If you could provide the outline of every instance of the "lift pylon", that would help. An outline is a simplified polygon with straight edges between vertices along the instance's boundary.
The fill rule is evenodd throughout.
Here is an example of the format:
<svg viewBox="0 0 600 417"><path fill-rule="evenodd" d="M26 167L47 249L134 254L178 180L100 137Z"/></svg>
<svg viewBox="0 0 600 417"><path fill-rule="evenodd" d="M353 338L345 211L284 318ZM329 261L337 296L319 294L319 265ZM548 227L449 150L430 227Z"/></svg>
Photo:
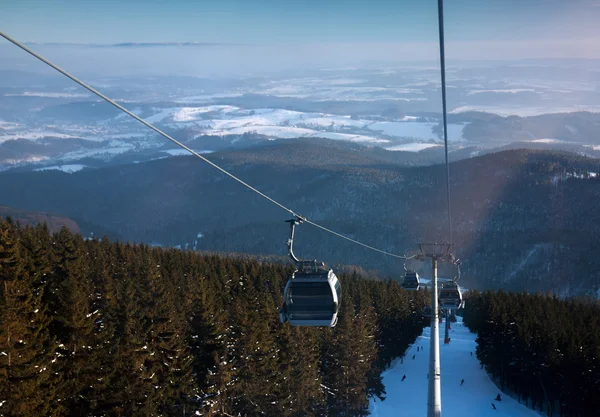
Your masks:
<svg viewBox="0 0 600 417"><path fill-rule="evenodd" d="M417 243L420 253L415 257L423 262L431 258L432 266L432 299L431 304L432 310L430 344L430 356L428 388L427 417L441 417L441 371L439 349L439 317L438 296L437 267L438 261L442 262L455 263L455 257L451 254L452 244L446 243Z"/></svg>

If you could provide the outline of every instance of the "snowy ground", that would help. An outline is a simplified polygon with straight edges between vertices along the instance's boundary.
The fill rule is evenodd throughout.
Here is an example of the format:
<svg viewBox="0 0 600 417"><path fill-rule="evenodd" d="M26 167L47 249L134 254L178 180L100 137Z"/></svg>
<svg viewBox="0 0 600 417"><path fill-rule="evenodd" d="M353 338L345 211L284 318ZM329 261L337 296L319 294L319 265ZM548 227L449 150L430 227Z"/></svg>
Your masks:
<svg viewBox="0 0 600 417"><path fill-rule="evenodd" d="M52 166L35 169L35 171L57 170L64 171L62 172L69 173L73 173L81 170L85 168L86 167L85 165L77 164L68 164L66 165L62 165Z"/></svg>
<svg viewBox="0 0 600 417"><path fill-rule="evenodd" d="M367 119L353 119L348 115L337 115L322 113L310 113L272 108L267 108L250 110L228 105L208 105L210 106L155 109L157 113L145 119L149 122L165 124L172 128L177 129L184 125L196 129L201 135L216 135L221 136L254 133L276 138L318 137L339 140L369 143L390 143L389 138L411 138L421 141L440 140L440 136L433 131L437 123L425 122L416 122L414 117L406 116L398 121L390 122L380 122ZM463 141L462 133L464 124L449 124L449 141ZM417 151L425 148L412 149L408 147L408 151ZM428 148L432 144L423 144ZM361 133L371 133L366 135Z"/></svg>
<svg viewBox="0 0 600 417"><path fill-rule="evenodd" d="M172 156L187 156L192 155L188 150L184 149L172 149L168 150L165 150L161 152L167 153ZM196 153L201 154L206 154L213 153L213 151L211 150L195 150Z"/></svg>
<svg viewBox="0 0 600 417"><path fill-rule="evenodd" d="M446 346L443 342L444 326L440 325L441 384L442 394L442 417L539 417L539 414L506 395L502 395L502 401L493 401L499 390L481 367L475 355L475 334L471 334L458 317L459 322L453 324L450 336L452 342ZM429 363L430 328L428 327L408 350L403 362L397 361L390 369L383 373L383 381L386 387L387 397L385 401L371 401L371 412L373 417L424 417L427 411L427 378ZM465 379L464 386L460 385L461 379ZM492 407L492 402L497 406L496 411ZM401 381L405 374L407 379Z"/></svg>
<svg viewBox="0 0 600 417"><path fill-rule="evenodd" d="M414 143L408 143L394 146L386 148L387 150L392 151L404 151L417 152L432 147L443 146L438 144L424 143L412 142Z"/></svg>

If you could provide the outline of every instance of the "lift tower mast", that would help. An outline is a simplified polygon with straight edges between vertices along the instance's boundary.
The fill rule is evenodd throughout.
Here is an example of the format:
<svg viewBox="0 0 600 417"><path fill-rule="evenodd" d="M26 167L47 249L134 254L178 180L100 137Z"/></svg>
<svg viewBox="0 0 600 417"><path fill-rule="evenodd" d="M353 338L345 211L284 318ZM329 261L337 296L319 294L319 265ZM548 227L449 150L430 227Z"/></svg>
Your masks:
<svg viewBox="0 0 600 417"><path fill-rule="evenodd" d="M438 296L437 269L438 261L454 263L454 257L450 252L452 244L426 243L418 243L420 253L416 258L423 261L430 258L432 262L432 295L431 306L432 310L430 344L430 357L428 387L427 417L441 417L441 371L439 349L439 319Z"/></svg>

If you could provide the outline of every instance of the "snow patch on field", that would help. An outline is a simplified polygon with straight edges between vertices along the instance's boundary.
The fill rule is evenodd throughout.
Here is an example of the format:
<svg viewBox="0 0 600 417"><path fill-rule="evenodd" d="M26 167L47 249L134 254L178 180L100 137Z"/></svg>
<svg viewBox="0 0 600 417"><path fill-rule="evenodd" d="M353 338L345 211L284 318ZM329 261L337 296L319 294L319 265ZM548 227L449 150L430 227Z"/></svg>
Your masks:
<svg viewBox="0 0 600 417"><path fill-rule="evenodd" d="M314 131L309 129L280 126L240 126L242 127L237 127L226 130L214 130L205 132L205 134L225 136L223 135L241 135L247 133L254 133L256 134L279 138L295 138L304 137L312 135Z"/></svg>
<svg viewBox="0 0 600 417"><path fill-rule="evenodd" d="M81 170L87 167L85 165L77 164L69 164L67 165L61 165L46 167L36 169L35 171L57 170L64 171L62 172L69 173L73 173Z"/></svg>
<svg viewBox="0 0 600 417"><path fill-rule="evenodd" d="M5 141L21 139L32 140L47 138L72 139L78 139L81 137L68 134L60 133L44 130L36 130L34 131L26 131L17 133L5 134L0 134L0 143Z"/></svg>
<svg viewBox="0 0 600 417"><path fill-rule="evenodd" d="M169 117L180 108L164 108L166 109L162 109L157 113L149 117L145 118L146 121L150 123L156 123L160 122ZM159 109L154 109L157 110Z"/></svg>
<svg viewBox="0 0 600 417"><path fill-rule="evenodd" d="M532 143L565 143L565 141L559 139L549 138L541 138L543 139L537 139L529 141Z"/></svg>
<svg viewBox="0 0 600 417"><path fill-rule="evenodd" d="M333 129L337 129L345 127L363 128L372 122L365 120L354 120L347 116L323 115L325 116L313 117L306 117L301 120L302 124L308 127L329 127Z"/></svg>
<svg viewBox="0 0 600 417"><path fill-rule="evenodd" d="M386 148L386 150L393 151L400 151L417 152L426 149L434 147L439 147L444 145L437 144L425 143L407 143Z"/></svg>
<svg viewBox="0 0 600 417"><path fill-rule="evenodd" d="M206 105L208 106L156 109L157 113L145 119L152 123L162 122L175 129L183 127L198 129L195 137L206 135L224 136L252 133L278 138L318 137L336 140L346 140L354 142L389 143L389 138L380 136L408 137L421 140L440 139L433 131L437 123L418 123L416 116L404 116L401 121L385 122L353 118L349 115L338 115L323 113L314 113L272 108L246 109L228 105ZM450 124L449 129L449 140L462 141L463 124ZM374 134L363 134L367 128Z"/></svg>
<svg viewBox="0 0 600 417"><path fill-rule="evenodd" d="M348 134L332 132L316 132L311 136L322 138L337 140L344 140L354 142L359 142L382 143L389 143L390 141L386 139L378 139L373 137L361 135Z"/></svg>
<svg viewBox="0 0 600 417"><path fill-rule="evenodd" d="M90 94L73 93L53 92L25 92L21 93L7 93L3 96L12 97L10 96L21 97L32 97L55 98L81 98L90 97Z"/></svg>
<svg viewBox="0 0 600 417"><path fill-rule="evenodd" d="M0 165L0 171L1 171L13 165L18 165L28 163L37 163L49 160L49 157L45 156L27 156L29 157L8 159L4 160L2 165Z"/></svg>
<svg viewBox="0 0 600 417"><path fill-rule="evenodd" d="M85 158L90 157L96 157L94 158L103 157L110 158L120 154L135 150L135 146L133 144L118 142L114 146L106 148L86 150L70 152L61 157L61 159L68 160L72 160Z"/></svg>
<svg viewBox="0 0 600 417"><path fill-rule="evenodd" d="M12 122L8 122L1 120L0 121L0 130L12 130L17 129L22 126L21 124Z"/></svg>
<svg viewBox="0 0 600 417"><path fill-rule="evenodd" d="M525 88L517 88L513 89L489 89L473 90L469 90L466 95L468 96L483 93L495 93L514 94L522 92L533 92L537 91L535 89Z"/></svg>
<svg viewBox="0 0 600 417"><path fill-rule="evenodd" d="M172 113L172 117L174 122L182 122L198 120L197 116L212 112L218 112L227 113L237 109L236 107L225 105L213 105L215 106L193 107L186 107L180 108Z"/></svg>
<svg viewBox="0 0 600 417"><path fill-rule="evenodd" d="M190 152L184 149L172 149L168 150L165 150L161 152L167 153L172 156L191 155L192 155ZM208 154L214 152L211 150L196 150L195 152L199 154Z"/></svg>

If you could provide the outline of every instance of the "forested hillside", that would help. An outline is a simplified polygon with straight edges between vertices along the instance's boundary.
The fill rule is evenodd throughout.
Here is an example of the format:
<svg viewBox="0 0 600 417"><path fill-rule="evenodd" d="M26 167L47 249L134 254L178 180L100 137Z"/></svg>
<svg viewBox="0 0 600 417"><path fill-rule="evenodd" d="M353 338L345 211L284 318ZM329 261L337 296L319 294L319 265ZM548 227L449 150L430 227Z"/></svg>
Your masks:
<svg viewBox="0 0 600 417"><path fill-rule="evenodd" d="M196 413L208 416L367 416L369 396L385 396L380 374L392 359L402 354L422 331L421 311L426 295L405 293L397 283L371 280L355 275L340 275L344 291L340 319L336 328L295 328L277 322L282 289L292 268L253 261L202 255L194 252L110 242L106 240L86 240L64 228L52 236L46 226L24 227L3 219L0 226L0 416L190 416Z"/></svg>
<svg viewBox="0 0 600 417"><path fill-rule="evenodd" d="M30 225L33 226L42 223L46 223L51 233L58 232L63 227L67 227L72 233L80 233L80 229L76 222L71 219L50 213L40 212L34 212L22 210L18 210L7 207L0 206L0 217L9 217L14 221L19 223L24 226Z"/></svg>
<svg viewBox="0 0 600 417"><path fill-rule="evenodd" d="M600 338L600 306L597 300L585 299L562 300L556 297L521 293L500 292L468 293L464 314L464 322L473 332L477 332L477 357L498 382L502 390L508 389L516 393L518 399L553 416L597 416L600 409Z"/></svg>
<svg viewBox="0 0 600 417"><path fill-rule="evenodd" d="M485 155L451 163L450 170L454 252L463 260L463 283L467 288L542 291L553 289L562 295L595 294L600 287L600 260L594 252L595 238L600 232L600 217L595 204L600 198L600 161L572 153L523 150L514 150ZM288 230L286 213L195 158L177 157L143 163L96 169L87 169L71 174L56 171L0 173L1 204L20 209L50 211L70 217L77 222L85 236L106 234L113 239L220 252L238 252L267 255L285 255ZM254 149L210 154L209 158L298 213L338 232L384 250L402 254L415 249L418 241L446 241L447 225L444 165L411 167L392 161L388 151L367 149L358 145L304 140L276 141ZM396 259L379 255L304 224L297 230L298 255L326 260L331 263L357 265L397 277L401 270ZM418 271L428 276L429 267Z"/></svg>

